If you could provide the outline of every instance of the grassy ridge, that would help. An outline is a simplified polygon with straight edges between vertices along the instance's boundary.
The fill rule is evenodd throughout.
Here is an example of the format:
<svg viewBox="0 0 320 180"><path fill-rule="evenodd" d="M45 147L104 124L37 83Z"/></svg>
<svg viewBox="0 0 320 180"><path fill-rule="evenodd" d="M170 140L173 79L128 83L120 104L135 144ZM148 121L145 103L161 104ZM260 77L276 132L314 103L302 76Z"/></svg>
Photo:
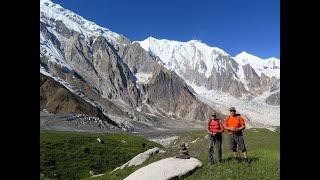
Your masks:
<svg viewBox="0 0 320 180"><path fill-rule="evenodd" d="M86 133L64 132L41 131L40 138L40 171L44 177L64 179L77 179L90 176L88 171L93 170L99 173L112 170L114 168L126 162L136 155L148 149L159 145L153 142L148 141L145 139L137 136L117 134L96 134ZM98 137L105 142L100 144L97 140ZM127 143L120 142L124 139Z"/></svg>

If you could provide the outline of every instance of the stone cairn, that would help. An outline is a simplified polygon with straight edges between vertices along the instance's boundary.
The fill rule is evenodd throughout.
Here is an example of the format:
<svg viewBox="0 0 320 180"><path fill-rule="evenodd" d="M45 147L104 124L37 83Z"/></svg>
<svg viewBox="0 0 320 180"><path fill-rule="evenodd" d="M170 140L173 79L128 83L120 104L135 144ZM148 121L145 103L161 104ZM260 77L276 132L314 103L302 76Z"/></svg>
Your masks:
<svg viewBox="0 0 320 180"><path fill-rule="evenodd" d="M190 159L190 156L185 143L184 143L180 145L180 148L179 155L175 157L177 158L184 159Z"/></svg>

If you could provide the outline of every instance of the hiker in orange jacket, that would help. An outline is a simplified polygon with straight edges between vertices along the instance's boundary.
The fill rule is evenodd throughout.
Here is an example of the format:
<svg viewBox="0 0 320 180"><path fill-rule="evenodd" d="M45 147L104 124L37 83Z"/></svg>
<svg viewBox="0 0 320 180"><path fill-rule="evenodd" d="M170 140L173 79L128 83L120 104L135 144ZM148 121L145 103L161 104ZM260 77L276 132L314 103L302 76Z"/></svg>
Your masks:
<svg viewBox="0 0 320 180"><path fill-rule="evenodd" d="M214 112L210 114L210 118L207 122L207 126L206 128L208 133L209 133L208 137L209 141L209 163L210 165L214 164L214 157L213 159L214 151L214 145L216 146L218 154L218 162L221 163L222 161L222 151L221 147L222 143L222 133L224 129L223 126L223 122L221 121L217 118L216 113L214 113Z"/></svg>
<svg viewBox="0 0 320 180"><path fill-rule="evenodd" d="M236 110L234 107L230 107L229 109L230 111L230 115L226 117L223 124L224 128L228 130L229 138L230 149L233 151L234 157L237 162L240 162L240 158L238 157L238 153L237 149L242 152L245 160L248 164L247 151L244 141L243 135L243 131L245 128L245 122L243 118L238 114L236 114Z"/></svg>

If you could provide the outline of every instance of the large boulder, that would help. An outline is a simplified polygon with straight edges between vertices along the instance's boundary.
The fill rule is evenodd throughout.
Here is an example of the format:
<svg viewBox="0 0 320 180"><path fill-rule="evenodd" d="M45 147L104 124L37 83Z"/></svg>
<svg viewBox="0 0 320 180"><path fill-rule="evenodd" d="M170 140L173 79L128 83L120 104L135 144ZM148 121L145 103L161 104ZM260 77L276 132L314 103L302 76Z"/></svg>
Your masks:
<svg viewBox="0 0 320 180"><path fill-rule="evenodd" d="M155 147L153 148L141 153L134 157L126 163L119 167L115 168L112 172L113 172L120 169L124 169L126 167L136 166L141 164L145 161L151 156L160 152L164 152L163 151L159 149L161 148Z"/></svg>
<svg viewBox="0 0 320 180"><path fill-rule="evenodd" d="M191 157L190 159L181 159L173 157L168 158L164 159L161 160L148 165L137 170L128 176L125 180L137 180L135 179L144 180L164 180L176 177L180 177L189 173L197 168L202 166L202 163L197 159Z"/></svg>

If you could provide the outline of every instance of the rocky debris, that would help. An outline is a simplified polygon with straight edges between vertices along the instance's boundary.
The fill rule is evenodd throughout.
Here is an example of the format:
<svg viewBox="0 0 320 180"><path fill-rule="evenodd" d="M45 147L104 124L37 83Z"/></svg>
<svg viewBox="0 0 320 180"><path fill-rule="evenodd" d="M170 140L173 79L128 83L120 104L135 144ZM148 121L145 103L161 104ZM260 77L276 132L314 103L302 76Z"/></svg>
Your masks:
<svg viewBox="0 0 320 180"><path fill-rule="evenodd" d="M101 129L114 129L115 127L102 120L98 117L94 117L83 114L76 114L78 115L69 116L67 119L67 121L76 121L76 125L79 126L95 126L100 128Z"/></svg>
<svg viewBox="0 0 320 180"><path fill-rule="evenodd" d="M180 145L180 148L179 155L175 157L177 158L184 159L190 159L190 155L188 151L185 143L184 143Z"/></svg>
<svg viewBox="0 0 320 180"><path fill-rule="evenodd" d="M130 160L126 163L121 166L114 169L111 173L120 169L122 169L126 167L135 166L139 165L143 163L145 161L151 156L160 152L160 148L156 147L153 148L148 150L144 152L137 155ZM161 151L162 153L165 151Z"/></svg>
<svg viewBox="0 0 320 180"><path fill-rule="evenodd" d="M115 127L110 125L104 121L98 120L91 120L91 118L87 118L89 119L77 119L76 124L76 126L81 127L85 126L98 127L100 129L114 129Z"/></svg>
<svg viewBox="0 0 320 180"><path fill-rule="evenodd" d="M177 177L178 178L180 178L185 175L189 173L197 168L202 166L202 162L197 159L191 157L190 159L181 159L173 157L168 157L170 158L163 159L150 164L137 170L128 176L125 180L138 180L136 179L143 180L165 180Z"/></svg>
<svg viewBox="0 0 320 180"><path fill-rule="evenodd" d="M101 120L100 118L96 117L89 116L84 114L76 114L78 115L71 116L66 119L69 121L71 121L77 119L81 119L85 120L90 121L100 122Z"/></svg>
<svg viewBox="0 0 320 180"><path fill-rule="evenodd" d="M96 132L118 132L121 130L116 126L114 126L105 121L101 120L101 122L96 121L98 122L93 121L85 120L81 118L73 118L77 115L71 114L65 115L49 113L40 110L40 128L43 129L59 131L75 131Z"/></svg>

